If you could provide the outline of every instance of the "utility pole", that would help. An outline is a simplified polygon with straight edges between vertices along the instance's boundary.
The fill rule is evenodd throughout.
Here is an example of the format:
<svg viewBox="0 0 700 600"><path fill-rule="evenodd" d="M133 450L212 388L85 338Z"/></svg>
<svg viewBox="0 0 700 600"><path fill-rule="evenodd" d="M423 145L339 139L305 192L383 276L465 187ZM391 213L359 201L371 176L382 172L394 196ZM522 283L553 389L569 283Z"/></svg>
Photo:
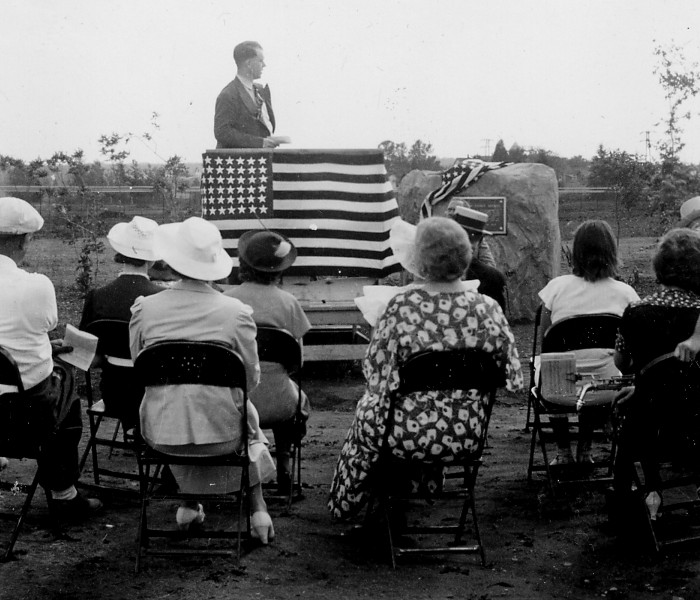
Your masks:
<svg viewBox="0 0 700 600"><path fill-rule="evenodd" d="M484 153L483 151L483 156L487 158L491 157L490 143L491 145L491 139L485 138L483 140L482 138Z"/></svg>
<svg viewBox="0 0 700 600"><path fill-rule="evenodd" d="M647 130L643 132L645 135L645 159L646 163L651 161L651 148L650 135L650 131Z"/></svg>

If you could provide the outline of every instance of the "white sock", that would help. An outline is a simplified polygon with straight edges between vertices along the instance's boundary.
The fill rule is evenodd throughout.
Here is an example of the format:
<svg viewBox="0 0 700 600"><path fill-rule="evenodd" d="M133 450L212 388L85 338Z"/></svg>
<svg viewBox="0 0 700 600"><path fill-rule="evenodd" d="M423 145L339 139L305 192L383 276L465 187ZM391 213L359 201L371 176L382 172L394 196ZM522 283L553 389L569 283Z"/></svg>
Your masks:
<svg viewBox="0 0 700 600"><path fill-rule="evenodd" d="M77 496L77 492L76 487L72 485L66 489L61 491L51 490L51 493L54 500L68 501L73 499Z"/></svg>

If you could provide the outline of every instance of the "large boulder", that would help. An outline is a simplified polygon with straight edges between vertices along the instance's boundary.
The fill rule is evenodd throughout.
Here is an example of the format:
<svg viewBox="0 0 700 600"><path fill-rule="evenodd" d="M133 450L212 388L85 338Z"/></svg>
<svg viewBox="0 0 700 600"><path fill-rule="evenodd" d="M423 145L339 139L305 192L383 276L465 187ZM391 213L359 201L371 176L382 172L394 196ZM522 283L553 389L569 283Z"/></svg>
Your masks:
<svg viewBox="0 0 700 600"><path fill-rule="evenodd" d="M475 183L458 194L461 196L488 196L505 197L507 205L507 235L489 237L488 242L498 265L507 277L508 289L509 319L513 321L522 320L532 320L540 303L537 293L552 278L559 274L561 243L558 219L558 185L554 170L544 165L528 163L520 163L488 172ZM412 223L418 223L422 203L427 194L441 185L440 172L414 170L403 178L398 188L399 211L403 219ZM449 201L444 201L433 207L433 216L443 216Z"/></svg>

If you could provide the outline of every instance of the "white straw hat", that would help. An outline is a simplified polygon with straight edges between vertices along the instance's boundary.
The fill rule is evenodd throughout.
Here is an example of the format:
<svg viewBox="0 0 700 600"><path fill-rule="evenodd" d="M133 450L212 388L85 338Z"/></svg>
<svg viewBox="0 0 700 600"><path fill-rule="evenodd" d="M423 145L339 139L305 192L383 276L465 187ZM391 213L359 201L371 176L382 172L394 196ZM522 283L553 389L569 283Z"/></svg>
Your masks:
<svg viewBox="0 0 700 600"><path fill-rule="evenodd" d="M4 234L19 235L29 233L34 233L42 228L44 221L40 214L27 202L21 199L14 197L4 197L0 199L0 233Z"/></svg>
<svg viewBox="0 0 700 600"><path fill-rule="evenodd" d="M473 233L485 235L493 235L490 231L486 230L485 226L488 220L488 214L463 206L456 206L453 219L465 229L469 233Z"/></svg>
<svg viewBox="0 0 700 600"><path fill-rule="evenodd" d="M697 219L700 219L700 196L696 196L684 202L680 208L680 216L681 218L680 227L688 227L691 223Z"/></svg>
<svg viewBox="0 0 700 600"><path fill-rule="evenodd" d="M159 226L155 233L154 240L154 252L173 269L181 274L191 278L206 281L216 281L227 277L232 270L233 262L223 247L221 235L217 227L210 222L198 217L191 217L183 222Z"/></svg>
<svg viewBox="0 0 700 600"><path fill-rule="evenodd" d="M157 258L153 250L153 241L155 232L159 226L154 220L139 216L135 216L130 223L122 222L118 223L111 228L107 236L108 241L114 250L123 256L146 261L155 261Z"/></svg>

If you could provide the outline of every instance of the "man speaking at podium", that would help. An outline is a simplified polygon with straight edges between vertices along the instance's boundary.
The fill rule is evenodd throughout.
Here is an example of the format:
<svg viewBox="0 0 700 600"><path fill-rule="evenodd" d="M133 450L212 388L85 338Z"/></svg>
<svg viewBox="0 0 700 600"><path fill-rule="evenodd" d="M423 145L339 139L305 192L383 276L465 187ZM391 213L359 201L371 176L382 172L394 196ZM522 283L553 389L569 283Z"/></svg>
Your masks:
<svg viewBox="0 0 700 600"><path fill-rule="evenodd" d="M269 87L254 83L260 77L265 66L263 50L259 43L254 41L244 41L234 48L233 56L237 67L237 76L220 93L216 101L214 131L217 142L217 148L276 148L280 142L272 136L275 126Z"/></svg>

